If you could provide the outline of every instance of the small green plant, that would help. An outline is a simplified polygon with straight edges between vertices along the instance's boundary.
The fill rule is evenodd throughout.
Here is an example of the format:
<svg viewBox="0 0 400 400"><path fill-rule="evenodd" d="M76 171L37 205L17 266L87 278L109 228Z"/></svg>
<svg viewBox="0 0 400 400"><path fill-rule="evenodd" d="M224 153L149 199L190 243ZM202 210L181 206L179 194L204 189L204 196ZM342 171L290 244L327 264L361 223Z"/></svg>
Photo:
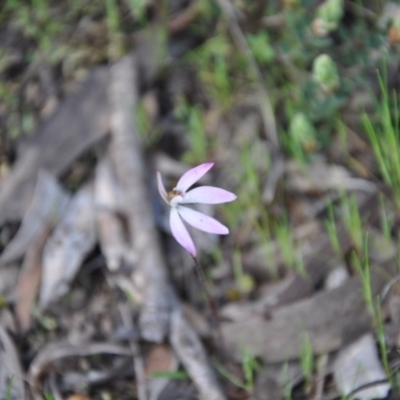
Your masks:
<svg viewBox="0 0 400 400"><path fill-rule="evenodd" d="M105 0L106 12L106 20L109 32L113 35L117 35L120 31L120 22L118 6L116 2L116 0Z"/></svg>
<svg viewBox="0 0 400 400"><path fill-rule="evenodd" d="M258 233L261 241L267 246L269 246L271 239L270 224L268 211L262 201L260 174L268 167L270 160L265 155L262 159L265 166L260 167L256 165L256 161L261 159L258 157L254 157L259 143L256 141L252 143L247 142L242 145L240 156L240 162L241 168L234 170L236 182L240 182L240 190L237 201L229 204L223 211L225 213L227 220L233 223L232 227L237 227L240 223L244 224L244 228L254 230ZM252 215L252 218L245 218L244 215ZM246 210L245 214L242 210Z"/></svg>
<svg viewBox="0 0 400 400"><path fill-rule="evenodd" d="M336 65L330 56L326 54L321 54L314 60L313 65L313 78L322 91L327 94L331 94L338 90L340 86L340 81L338 71Z"/></svg>
<svg viewBox="0 0 400 400"><path fill-rule="evenodd" d="M219 373L236 386L250 393L252 393L254 389L254 378L255 374L260 367L259 363L254 357L248 349L243 350L242 365L242 369L244 377L243 380L238 378L226 368L220 364L216 363L215 366Z"/></svg>
<svg viewBox="0 0 400 400"><path fill-rule="evenodd" d="M343 16L344 12L344 4L343 0L325 0L318 8L316 14L316 20L314 21L314 25L318 25L318 29L315 33L319 34L319 36L325 36L330 32L336 30Z"/></svg>
<svg viewBox="0 0 400 400"><path fill-rule="evenodd" d="M385 182L392 188L394 195L397 208L400 209L400 151L399 128L399 114L396 94L389 95L387 87L386 78L378 74L382 100L376 103L377 117L377 121L372 122L369 116L365 113L363 116L364 127L366 131L376 158L379 170Z"/></svg>
<svg viewBox="0 0 400 400"><path fill-rule="evenodd" d="M305 278L307 277L307 273L304 266L303 262L299 254L297 254L291 228L289 223L286 217L279 220L275 223L275 228L274 230L277 241L279 245L281 254L285 263L288 267L293 268L302 276Z"/></svg>
<svg viewBox="0 0 400 400"><path fill-rule="evenodd" d="M204 123L202 111L199 107L191 106L186 101L182 100L179 105L175 109L175 116L185 125L187 133L190 138L190 149L183 156L184 161L190 164L196 164L206 159L209 145Z"/></svg>
<svg viewBox="0 0 400 400"><path fill-rule="evenodd" d="M256 34L247 35L247 39L248 43L256 61L262 66L270 63L275 60L276 56L275 50L272 45L269 37L266 31L261 31Z"/></svg>
<svg viewBox="0 0 400 400"><path fill-rule="evenodd" d="M243 266L241 260L241 254L239 249L235 249L233 255L233 269L236 285L239 291L243 294L247 294L251 292L254 288L255 284L254 280L251 275L248 274L243 271Z"/></svg>
<svg viewBox="0 0 400 400"><path fill-rule="evenodd" d="M105 0L106 14L106 20L110 39L109 42L109 56L111 60L118 59L123 53L123 48L120 19L118 5L116 0Z"/></svg>
<svg viewBox="0 0 400 400"><path fill-rule="evenodd" d="M146 8L148 1L146 0L128 0L128 4L133 15L139 22L144 23L146 22Z"/></svg>
<svg viewBox="0 0 400 400"><path fill-rule="evenodd" d="M317 133L315 128L307 116L301 112L296 112L291 118L289 126L288 136L285 140L285 147L287 147L289 151L299 163L306 163L308 156L307 154L316 150L318 146L316 138L317 138Z"/></svg>
<svg viewBox="0 0 400 400"><path fill-rule="evenodd" d="M354 264L361 278L363 295L369 313L373 321L381 357L384 369L392 384L392 388L396 386L395 378L393 375L389 364L387 347L383 324L384 321L382 311L381 302L379 296L374 297L372 292L371 279L371 270L368 257L368 237L366 234L364 242L364 262L360 261L359 257L354 256Z"/></svg>
<svg viewBox="0 0 400 400"><path fill-rule="evenodd" d="M232 103L232 81L230 71L232 66L228 59L234 57L234 53L227 39L224 35L219 35L210 39L201 46L188 54L188 59L195 64L198 69L199 73L201 79L212 96L223 108L227 109Z"/></svg>
<svg viewBox="0 0 400 400"><path fill-rule="evenodd" d="M57 37L62 30L62 23L55 18L54 17L52 8L47 0L36 0L32 2L32 6L22 5L15 10L14 24L23 31L26 36L36 41L37 45L40 50L37 54L49 54L56 50L57 44Z"/></svg>
<svg viewBox="0 0 400 400"><path fill-rule="evenodd" d="M281 252L281 254L287 266L293 266L295 263L296 257L293 246L293 240L290 227L288 223L287 218L282 218L281 220L276 222L275 227L275 233Z"/></svg>
<svg viewBox="0 0 400 400"><path fill-rule="evenodd" d="M254 390L254 379L256 371L260 368L260 364L259 363L254 357L248 349L247 348L244 352L243 357L242 366L246 384L247 388L248 386L248 391L251 392Z"/></svg>

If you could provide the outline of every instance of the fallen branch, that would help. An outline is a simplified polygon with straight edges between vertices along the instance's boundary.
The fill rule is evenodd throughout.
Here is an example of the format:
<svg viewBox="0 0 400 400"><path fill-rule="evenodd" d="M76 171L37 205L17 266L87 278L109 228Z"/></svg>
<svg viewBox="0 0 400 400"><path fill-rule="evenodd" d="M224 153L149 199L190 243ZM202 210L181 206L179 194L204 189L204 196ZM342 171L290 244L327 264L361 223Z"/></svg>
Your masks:
<svg viewBox="0 0 400 400"><path fill-rule="evenodd" d="M137 137L133 115L137 102L137 81L135 59L134 55L128 55L111 68L111 83L109 92L111 107L111 156L117 176L125 193L125 214L127 218L130 237L130 245L138 258L132 274L132 279L141 293L143 302L139 321L142 337L149 341L162 342L168 334L174 350L193 380L203 400L221 400L225 398L219 387L207 360L206 354L196 334L184 318L178 300L167 279L166 269L158 241L158 235L153 218L147 186L148 177L141 147Z"/></svg>

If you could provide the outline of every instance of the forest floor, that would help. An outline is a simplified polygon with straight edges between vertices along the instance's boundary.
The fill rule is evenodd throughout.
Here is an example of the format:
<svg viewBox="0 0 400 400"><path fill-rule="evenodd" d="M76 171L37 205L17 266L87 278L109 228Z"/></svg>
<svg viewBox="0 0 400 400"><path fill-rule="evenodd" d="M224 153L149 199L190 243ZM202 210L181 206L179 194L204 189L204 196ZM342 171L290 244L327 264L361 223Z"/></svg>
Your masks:
<svg viewBox="0 0 400 400"><path fill-rule="evenodd" d="M400 281L400 155L398 93L400 86L400 6L397 1L305 0L103 0L3 0L0 9L0 399L132 400L223 399L280 400L400 399ZM195 189L200 203L187 206L216 219L230 230L175 203L187 194L188 186L217 186L238 196L218 206L205 189ZM216 235L189 228L196 251L195 255L177 213L193 224L224 235ZM168 194L166 203L159 193L158 171ZM183 174L197 166L202 166L190 175Z"/></svg>

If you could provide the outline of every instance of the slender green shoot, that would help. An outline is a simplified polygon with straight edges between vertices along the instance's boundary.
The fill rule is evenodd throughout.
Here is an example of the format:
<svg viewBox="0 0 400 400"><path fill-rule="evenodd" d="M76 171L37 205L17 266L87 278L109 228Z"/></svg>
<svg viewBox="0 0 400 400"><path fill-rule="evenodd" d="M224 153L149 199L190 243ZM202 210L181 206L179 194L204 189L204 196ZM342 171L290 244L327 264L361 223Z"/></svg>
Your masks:
<svg viewBox="0 0 400 400"><path fill-rule="evenodd" d="M283 218L275 223L275 233L277 241L278 241L282 257L284 261L287 266L294 266L296 259L296 255L294 249L293 243L293 239L291 231L287 218Z"/></svg>
<svg viewBox="0 0 400 400"><path fill-rule="evenodd" d="M342 192L341 198L341 202L343 209L343 219L349 234L350 234L353 244L359 252L362 250L363 240L363 228L360 214L357 201L354 195L349 196L343 193Z"/></svg>
<svg viewBox="0 0 400 400"><path fill-rule="evenodd" d="M155 378L165 378L173 380L184 380L189 379L189 374L185 371L177 371L173 372L169 371L156 371L152 373L152 377Z"/></svg>
<svg viewBox="0 0 400 400"><path fill-rule="evenodd" d="M362 288L363 296L367 306L368 311L375 322L375 317L376 319L374 304L374 299L372 291L371 278L371 273L368 254L368 236L366 233L364 244L364 257L363 261L353 252L353 261L356 269L360 276L362 284Z"/></svg>
<svg viewBox="0 0 400 400"><path fill-rule="evenodd" d="M11 400L11 396L12 386L14 378L14 375L12 375L9 383L7 388L6 399L7 400Z"/></svg>
<svg viewBox="0 0 400 400"><path fill-rule="evenodd" d="M383 328L383 318L382 313L381 302L379 296L377 296L375 304L375 312L376 330L377 338L381 355L381 357L384 369L388 377L391 377L392 374L391 371L388 358L388 353L387 349L385 336Z"/></svg>
<svg viewBox="0 0 400 400"><path fill-rule="evenodd" d="M255 374L260 367L259 363L256 359L247 348L243 353L242 363L242 367L244 378L243 380L238 378L226 368L222 365L216 362L214 365L218 372L233 384L239 388L243 389L249 393L252 393L254 389L254 380Z"/></svg>
<svg viewBox="0 0 400 400"><path fill-rule="evenodd" d="M280 250L283 259L286 265L296 270L299 274L305 278L307 277L307 273L304 266L301 256L297 254L293 236L291 228L287 218L283 218L275 223L275 234Z"/></svg>
<svg viewBox="0 0 400 400"><path fill-rule="evenodd" d="M340 145L342 150L344 154L343 155L348 157L349 155L348 144L347 140L348 140L347 132L347 128L345 124L341 118L337 118L335 123L337 132L338 132Z"/></svg>
<svg viewBox="0 0 400 400"><path fill-rule="evenodd" d="M293 388L292 381L289 377L289 373L288 371L289 367L289 363L287 361L284 365L282 373L283 375L283 382L286 382L283 386L283 398L286 400L291 400L292 398L292 392Z"/></svg>
<svg viewBox="0 0 400 400"><path fill-rule="evenodd" d="M314 356L311 341L309 336L307 332L303 332L301 345L300 350L300 363L302 371L305 381L305 389L308 393L311 389L311 385L313 377L314 365Z"/></svg>
<svg viewBox="0 0 400 400"><path fill-rule="evenodd" d="M247 387L249 392L253 392L254 388L254 382L255 374L260 367L259 363L249 350L250 349L246 349L244 352L243 357L242 366L246 384Z"/></svg>
<svg viewBox="0 0 400 400"><path fill-rule="evenodd" d="M383 366L386 374L390 382L390 385L394 391L398 390L398 386L397 377L392 371L389 363L388 354L388 349L387 347L383 324L384 319L382 314L382 310L381 301L379 296L377 296L375 304L375 323L376 333L380 354Z"/></svg>
<svg viewBox="0 0 400 400"><path fill-rule="evenodd" d="M234 385L237 387L246 391L249 391L249 388L244 381L238 378L226 368L220 364L214 364L215 367L220 374Z"/></svg>
<svg viewBox="0 0 400 400"><path fill-rule="evenodd" d="M248 389L245 382L237 377L221 364L215 363L214 365L218 372L225 378L237 387L247 391Z"/></svg>
<svg viewBox="0 0 400 400"><path fill-rule="evenodd" d="M208 140L203 119L203 115L199 109L195 107L190 108L188 118L188 132L190 136L192 145L191 148L192 157L196 159L196 162L207 158Z"/></svg>
<svg viewBox="0 0 400 400"><path fill-rule="evenodd" d="M163 133L156 127L151 125L143 101L140 101L137 106L135 110L136 124L138 133L143 143L146 148L150 147L156 144L161 137Z"/></svg>
<svg viewBox="0 0 400 400"><path fill-rule="evenodd" d="M342 252L338 236L337 231L336 223L334 215L333 206L331 202L328 206L328 218L325 222L325 226L332 246L334 250L339 257L342 257Z"/></svg>
<svg viewBox="0 0 400 400"><path fill-rule="evenodd" d="M252 393L254 389L254 380L255 374L260 368L260 364L256 359L251 353L249 349L244 349L242 356L242 367L244 379L240 379L235 376L229 369L218 363L214 363L216 370L226 379L232 383L239 388L244 390L249 393Z"/></svg>
<svg viewBox="0 0 400 400"><path fill-rule="evenodd" d="M259 174L254 164L254 158L252 150L253 150L250 143L247 143L243 148L240 157L241 164L243 167L243 171L244 173L242 177L245 188L245 193L248 200L250 202L254 205L254 204L259 205L259 199L261 198Z"/></svg>
<svg viewBox="0 0 400 400"><path fill-rule="evenodd" d="M393 222L389 220L386 209L385 204L385 199L383 195L379 195L380 209L381 229L386 240L392 240L392 236L391 234L393 226Z"/></svg>

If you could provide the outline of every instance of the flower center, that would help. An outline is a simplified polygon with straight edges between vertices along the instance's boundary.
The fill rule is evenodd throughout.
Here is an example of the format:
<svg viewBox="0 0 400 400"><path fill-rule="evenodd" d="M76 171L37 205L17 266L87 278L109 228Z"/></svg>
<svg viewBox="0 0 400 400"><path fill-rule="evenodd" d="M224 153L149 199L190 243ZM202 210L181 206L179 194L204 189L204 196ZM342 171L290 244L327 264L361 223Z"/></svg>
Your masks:
<svg viewBox="0 0 400 400"><path fill-rule="evenodd" d="M173 189L167 193L167 199L171 206L174 207L183 199L183 192L175 188Z"/></svg>

